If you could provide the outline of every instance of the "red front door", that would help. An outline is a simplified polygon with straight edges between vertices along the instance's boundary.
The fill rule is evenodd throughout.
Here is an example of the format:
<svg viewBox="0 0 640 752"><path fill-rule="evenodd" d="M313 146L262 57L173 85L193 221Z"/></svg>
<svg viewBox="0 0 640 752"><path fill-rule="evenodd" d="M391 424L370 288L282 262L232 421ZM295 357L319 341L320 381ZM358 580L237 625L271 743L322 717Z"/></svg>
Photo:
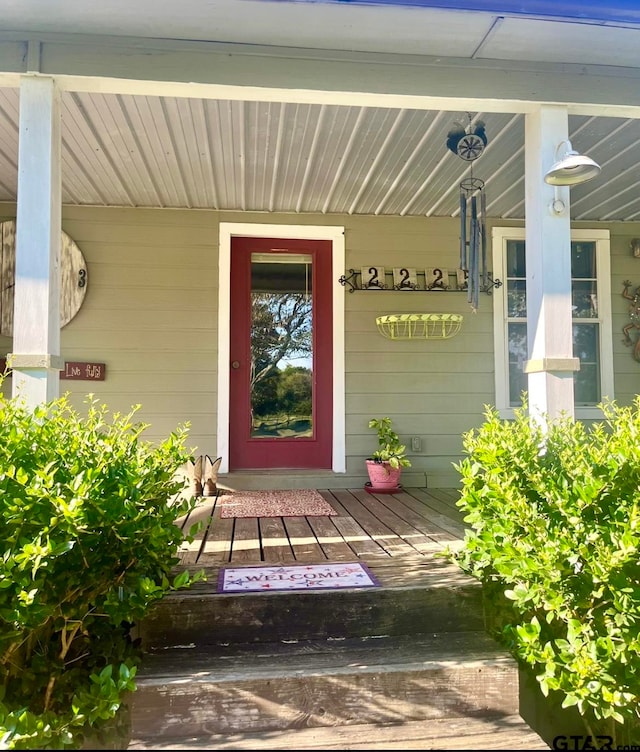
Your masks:
<svg viewBox="0 0 640 752"><path fill-rule="evenodd" d="M332 249L330 241L242 237L233 237L231 245L230 397L229 470L255 468L332 468L332 456Z"/></svg>

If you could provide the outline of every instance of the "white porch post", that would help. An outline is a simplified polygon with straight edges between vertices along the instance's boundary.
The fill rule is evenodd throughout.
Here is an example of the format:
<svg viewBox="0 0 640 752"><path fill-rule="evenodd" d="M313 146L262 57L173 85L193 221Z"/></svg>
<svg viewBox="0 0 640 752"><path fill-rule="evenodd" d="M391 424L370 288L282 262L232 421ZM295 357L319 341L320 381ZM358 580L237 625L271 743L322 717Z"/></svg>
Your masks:
<svg viewBox="0 0 640 752"><path fill-rule="evenodd" d="M571 233L569 211L569 187L554 188L544 182L544 174L556 160L555 155L557 146L568 137L568 112L563 106L541 106L537 111L526 115L525 132L525 186L528 359L523 368L528 375L529 415L543 423L545 414L552 419L564 414L574 417L573 372L579 369L579 360L573 357L571 293ZM557 214L550 207L556 196L564 203L564 210Z"/></svg>
<svg viewBox="0 0 640 752"><path fill-rule="evenodd" d="M60 344L60 271L59 266L61 235L61 150L59 93L53 78L26 74L21 80L20 93L19 150L17 204L13 350L8 359L13 370L12 396L23 398L30 408L59 396Z"/></svg>

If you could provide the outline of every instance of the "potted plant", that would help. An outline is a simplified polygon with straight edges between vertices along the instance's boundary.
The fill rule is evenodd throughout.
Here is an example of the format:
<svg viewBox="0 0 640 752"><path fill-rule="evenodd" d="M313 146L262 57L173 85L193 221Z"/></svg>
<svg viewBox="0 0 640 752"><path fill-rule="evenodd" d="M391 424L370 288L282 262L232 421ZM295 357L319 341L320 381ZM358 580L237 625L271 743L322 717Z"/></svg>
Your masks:
<svg viewBox="0 0 640 752"><path fill-rule="evenodd" d="M406 446L400 443L399 435L392 430L392 423L389 417L370 419L368 427L377 430L378 448L366 461L369 478L368 490L384 490L397 489L403 467L410 467L411 463L405 454Z"/></svg>

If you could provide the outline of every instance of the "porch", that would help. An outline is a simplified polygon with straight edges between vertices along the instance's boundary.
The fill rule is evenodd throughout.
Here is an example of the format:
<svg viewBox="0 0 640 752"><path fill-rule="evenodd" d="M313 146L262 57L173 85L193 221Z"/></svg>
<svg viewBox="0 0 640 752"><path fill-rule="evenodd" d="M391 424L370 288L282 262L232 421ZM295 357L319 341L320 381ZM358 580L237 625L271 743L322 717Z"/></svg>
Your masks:
<svg viewBox="0 0 640 752"><path fill-rule="evenodd" d="M207 580L166 597L141 626L140 636L147 649L133 698L131 749L549 749L548 744L524 717L516 662L485 633L480 584L440 553L461 545L466 527L456 503L459 490L409 487L392 494L373 494L362 488L323 490L319 492L338 514L328 516L222 518L220 497L204 498L183 525L202 520L201 534L181 550L181 566L205 570ZM218 570L228 564L251 567L261 563L320 563L354 561L366 563L380 587L273 592L218 593Z"/></svg>
<svg viewBox="0 0 640 752"><path fill-rule="evenodd" d="M462 512L456 505L460 492L454 488L434 489L411 487L392 494L371 494L363 488L320 490L321 494L338 514L330 516L242 518L221 518L219 496L202 499L198 507L182 522L185 530L197 522L202 522L201 530L192 543L185 542L180 553L182 565L204 567L208 570L227 564L244 565L263 563L316 563L361 560L377 573L383 586L391 578L395 584L405 576L412 577L412 564L418 566L435 553L459 546L464 538L465 525ZM213 571L208 571L210 582L216 583Z"/></svg>

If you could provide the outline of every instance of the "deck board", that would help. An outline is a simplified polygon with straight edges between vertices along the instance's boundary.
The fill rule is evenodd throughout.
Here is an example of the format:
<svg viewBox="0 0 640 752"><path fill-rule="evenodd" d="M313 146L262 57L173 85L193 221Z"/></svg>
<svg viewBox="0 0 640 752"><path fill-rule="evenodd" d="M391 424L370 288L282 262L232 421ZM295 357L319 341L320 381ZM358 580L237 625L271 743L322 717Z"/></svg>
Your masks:
<svg viewBox="0 0 640 752"><path fill-rule="evenodd" d="M392 562L395 580L403 576L399 561L405 562L409 572L421 563L431 561L432 555L462 541L467 526L463 521L463 513L454 505L460 494L454 489L409 488L393 494L371 494L361 488L324 490L319 491L336 511L337 515L327 516L256 518L220 518L220 506L215 497L204 498L190 514L177 522L185 532L193 522L200 522L201 528L192 543L185 541L179 552L181 564L216 568L225 564L248 565L264 563L318 563L362 560L378 568Z"/></svg>
<svg viewBox="0 0 640 752"><path fill-rule="evenodd" d="M362 501L378 519L391 529L410 546L418 552L432 551L437 543L426 535L410 521L404 513L404 509L396 502L391 504L384 494L377 496L362 490L353 492L356 497Z"/></svg>
<svg viewBox="0 0 640 752"><path fill-rule="evenodd" d="M456 540L457 536L437 525L426 516L428 509L407 493L401 493L390 497L380 496L379 501L390 508L407 523L425 536L429 541L437 546L443 541Z"/></svg>
<svg viewBox="0 0 640 752"><path fill-rule="evenodd" d="M282 518L277 517L261 518L259 521L261 541L263 551L264 561L269 563L279 563L294 562L296 559L293 552L288 533Z"/></svg>
<svg viewBox="0 0 640 752"><path fill-rule="evenodd" d="M235 518L234 523L233 539L231 550L231 561L235 563L258 563L264 560L260 543L258 518Z"/></svg>
<svg viewBox="0 0 640 752"><path fill-rule="evenodd" d="M409 490L403 490L389 498L388 503L397 504L399 508L405 509L416 521L420 519L420 526L427 535L432 533L438 535L446 532L451 537L455 537L459 532L459 527L462 523L462 516L459 510L454 506L454 502L437 502L443 507L432 506L430 502L434 500L433 492L425 489L413 489ZM446 521L455 524L456 533L447 532L438 522Z"/></svg>
<svg viewBox="0 0 640 752"><path fill-rule="evenodd" d="M316 562L325 558L324 554L306 517L283 517L285 527L293 550L296 562Z"/></svg>
<svg viewBox="0 0 640 752"><path fill-rule="evenodd" d="M447 502L435 496L436 490L427 492L427 489L412 489L412 495L417 500L423 502L425 514L429 520L458 538L464 537L464 531L466 527L462 520L463 514L456 508L453 500Z"/></svg>
<svg viewBox="0 0 640 752"><path fill-rule="evenodd" d="M403 553L411 553L415 550L408 544L392 529L385 525L371 510L379 503L374 499L366 499L367 507L350 491L341 491L334 491L335 497L348 514L363 528L371 539L375 541L390 555L399 555Z"/></svg>
<svg viewBox="0 0 640 752"><path fill-rule="evenodd" d="M333 521L332 517L308 517L308 521L327 560L339 562L342 561L351 561L354 557L354 553L352 549L343 537Z"/></svg>
<svg viewBox="0 0 640 752"><path fill-rule="evenodd" d="M402 724L365 724L291 729L284 731L253 732L160 740L133 739L128 749L141 750L195 750L199 749L232 750L394 750L546 750L550 748L537 733L531 730L518 714L493 718L445 718L406 722Z"/></svg>
<svg viewBox="0 0 640 752"><path fill-rule="evenodd" d="M210 560L218 561L221 563L229 561L233 537L234 520L229 518L220 518L220 505L216 504L212 511L212 516L211 521L203 547L200 556L206 556Z"/></svg>
<svg viewBox="0 0 640 752"><path fill-rule="evenodd" d="M354 558L373 558L382 557L386 558L389 554L376 541L372 540L368 534L356 521L349 517L345 516L340 518L334 518L334 524L353 553Z"/></svg>
<svg viewBox="0 0 640 752"><path fill-rule="evenodd" d="M425 500L426 505L455 521L462 519L463 514L456 504L460 497L460 493L451 489L430 489ZM421 491L426 491L426 489L421 489Z"/></svg>

